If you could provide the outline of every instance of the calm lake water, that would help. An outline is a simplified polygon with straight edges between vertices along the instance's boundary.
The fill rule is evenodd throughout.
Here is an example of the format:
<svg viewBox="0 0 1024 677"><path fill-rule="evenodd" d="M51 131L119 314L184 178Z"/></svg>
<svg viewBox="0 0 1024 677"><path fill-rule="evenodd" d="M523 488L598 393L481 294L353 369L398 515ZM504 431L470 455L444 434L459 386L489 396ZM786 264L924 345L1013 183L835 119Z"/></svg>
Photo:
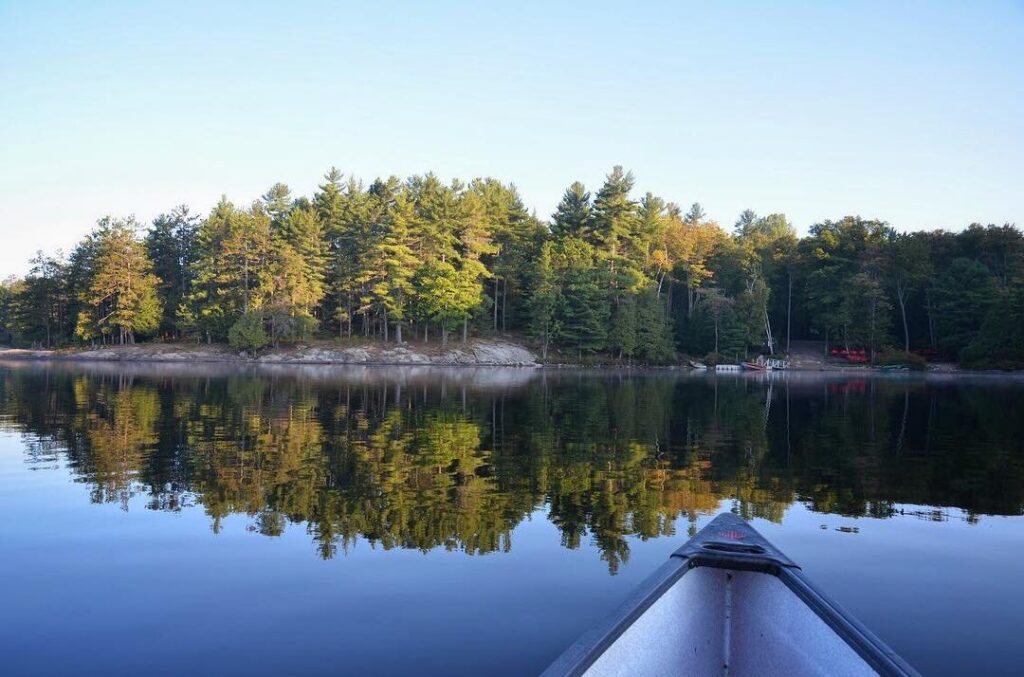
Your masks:
<svg viewBox="0 0 1024 677"><path fill-rule="evenodd" d="M166 366L0 364L0 649L4 674L262 674L535 673L615 606L678 546L719 511L736 510L803 567L808 576L925 674L1020 674L1024 656L1024 381L994 378L786 376L415 368L289 368L240 371L214 365Z"/></svg>

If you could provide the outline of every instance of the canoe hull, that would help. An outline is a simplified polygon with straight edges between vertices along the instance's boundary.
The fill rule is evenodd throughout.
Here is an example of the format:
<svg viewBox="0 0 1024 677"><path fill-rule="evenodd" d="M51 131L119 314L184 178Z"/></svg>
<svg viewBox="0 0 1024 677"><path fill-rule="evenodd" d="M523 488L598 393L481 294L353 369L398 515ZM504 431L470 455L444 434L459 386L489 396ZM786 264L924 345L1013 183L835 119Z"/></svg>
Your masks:
<svg viewBox="0 0 1024 677"><path fill-rule="evenodd" d="M637 675L641 674L814 675L912 675L916 673L871 633L813 588L797 567L739 518L728 514L720 517L678 551L624 603L617 613L575 643L546 671L544 675Z"/></svg>

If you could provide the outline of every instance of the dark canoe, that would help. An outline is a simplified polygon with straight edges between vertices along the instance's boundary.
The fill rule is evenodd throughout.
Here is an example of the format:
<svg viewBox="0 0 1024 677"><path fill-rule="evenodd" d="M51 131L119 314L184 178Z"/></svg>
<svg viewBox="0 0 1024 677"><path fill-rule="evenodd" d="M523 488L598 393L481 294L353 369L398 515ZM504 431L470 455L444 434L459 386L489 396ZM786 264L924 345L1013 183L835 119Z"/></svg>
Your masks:
<svg viewBox="0 0 1024 677"><path fill-rule="evenodd" d="M800 568L739 517L724 512L671 556L613 615L577 641L543 673L547 676L591 675L917 675L913 669L868 630L812 586Z"/></svg>

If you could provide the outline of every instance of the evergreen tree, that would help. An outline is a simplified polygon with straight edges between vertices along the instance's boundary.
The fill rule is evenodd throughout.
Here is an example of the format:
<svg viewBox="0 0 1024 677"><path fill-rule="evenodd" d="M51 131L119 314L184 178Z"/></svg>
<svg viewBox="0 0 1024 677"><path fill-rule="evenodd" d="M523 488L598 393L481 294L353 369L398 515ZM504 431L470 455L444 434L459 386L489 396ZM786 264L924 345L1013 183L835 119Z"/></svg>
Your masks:
<svg viewBox="0 0 1024 677"><path fill-rule="evenodd" d="M637 297L636 304L636 319L637 353L644 361L655 363L664 363L672 361L675 355L674 342L671 325L668 321L665 304L660 301L655 288L649 287L641 292Z"/></svg>
<svg viewBox="0 0 1024 677"><path fill-rule="evenodd" d="M615 166L607 176L605 182L595 197L593 213L594 233L596 240L610 257L617 257L623 244L628 245L635 231L637 215L637 204L628 198L634 184L634 178L631 172L625 172L621 166Z"/></svg>
<svg viewBox="0 0 1024 677"><path fill-rule="evenodd" d="M568 238L560 243L558 267L561 271L562 283L561 336L566 345L576 348L577 354L597 352L606 348L610 313L607 279L598 265L597 253L591 245L577 238Z"/></svg>
<svg viewBox="0 0 1024 677"><path fill-rule="evenodd" d="M398 196L389 213L387 230L378 247L383 266L384 276L373 288L372 292L384 313L385 335L388 321L393 322L395 327L395 340L399 343L403 342L402 327L409 314L410 306L414 293L413 279L418 261L413 251L411 227L415 218L413 206L408 196L403 194Z"/></svg>
<svg viewBox="0 0 1024 677"><path fill-rule="evenodd" d="M700 203L696 202L692 204L690 209L684 217L684 220L690 227L698 225L706 219L706 214Z"/></svg>
<svg viewBox="0 0 1024 677"><path fill-rule="evenodd" d="M616 304L612 307L608 337L608 349L617 354L619 360L632 358L636 354L638 346L638 326L636 296L632 294L626 294L621 296Z"/></svg>
<svg viewBox="0 0 1024 677"><path fill-rule="evenodd" d="M187 206L181 205L155 219L145 239L146 248L154 267L153 271L158 279L158 293L163 311L158 331L167 334L177 333L178 328L178 310L190 292L194 273L193 267L197 253L196 245L199 217L190 213Z"/></svg>
<svg viewBox="0 0 1024 677"><path fill-rule="evenodd" d="M465 339L472 328L528 332L546 356L552 345L582 353L606 351L623 359L670 360L676 347L695 355L715 347L736 356L766 343L772 351L784 325L786 338L817 338L875 352L887 343L897 323L903 349L923 346L982 365L987 354L1001 366L1016 360L1018 336L1012 325L1024 270L1024 235L1014 226L972 224L961 232L896 233L884 223L852 216L813 225L801 240L783 214L742 213L729 236L695 203L687 213L651 193L632 201L633 176L616 166L593 199L578 181L566 190L548 225L528 213L514 185L487 178L444 183L434 175L377 179L365 191L361 182L332 169L311 199L293 197L285 184L275 184L251 208L239 209L224 198L201 223L182 206L156 218L145 238L145 257L153 267L148 275L124 232L135 224L108 221L80 241L68 258L38 254L26 278L5 283L0 291L0 340L56 347L75 340L132 341L155 330L146 318L162 306L156 329L165 335L187 332L209 340L224 340L244 316L249 325L258 320L269 341L305 339L322 330L401 339L407 329L428 334L440 327L443 341L460 326ZM114 242L134 265L130 288L113 272ZM156 285L155 300L145 291L151 279Z"/></svg>
<svg viewBox="0 0 1024 677"><path fill-rule="evenodd" d="M460 275L463 279L463 287L467 294L478 287L480 291L476 298L466 298L466 309L463 315L462 338L464 343L467 339L469 318L483 306L483 281L492 276L489 270L484 264L484 257L494 255L499 250L493 243L483 201L477 192L467 191L461 196L459 219L457 224L458 252Z"/></svg>
<svg viewBox="0 0 1024 677"><path fill-rule="evenodd" d="M550 241L543 245L535 266L531 294L528 307L530 320L529 329L530 336L541 345L542 359L547 360L550 345L560 337L561 318L560 311L564 301L561 295L560 283L555 268L553 250L554 246Z"/></svg>
<svg viewBox="0 0 1024 677"><path fill-rule="evenodd" d="M328 265L327 240L324 235L322 224L313 206L308 204L296 204L283 220L278 231L277 240L290 247L298 258L297 266L301 268L300 276L304 290L304 300L301 309L302 315L311 318L315 318L327 291L326 284Z"/></svg>
<svg viewBox="0 0 1024 677"><path fill-rule="evenodd" d="M17 299L17 323L19 332L25 339L48 348L63 344L66 337L68 305L67 267L60 256L46 256L40 250L30 261L31 268L20 287Z"/></svg>
<svg viewBox="0 0 1024 677"><path fill-rule="evenodd" d="M133 220L124 221L107 218L101 221L96 237L97 247L91 283L83 300L90 310L79 315L77 334L86 340L109 335L119 344L134 343L136 334L155 332L160 324L161 308L157 290L158 279L153 273L153 265L147 254L145 246L136 235L137 225Z"/></svg>
<svg viewBox="0 0 1024 677"><path fill-rule="evenodd" d="M254 203L249 210L240 210L223 198L201 225L197 235L197 256L193 266L194 280L191 292L179 312L179 320L184 328L197 330L209 340L226 338L228 330L241 315L260 309L270 288L272 242L270 218L260 203Z"/></svg>
<svg viewBox="0 0 1024 677"><path fill-rule="evenodd" d="M570 237L587 238L593 229L591 195L580 182L573 182L565 192L552 217L551 232L557 237Z"/></svg>
<svg viewBox="0 0 1024 677"><path fill-rule="evenodd" d="M996 298L996 285L990 270L979 262L958 256L939 277L934 288L934 300L939 347L952 357L957 357L959 353L977 338L989 310Z"/></svg>
<svg viewBox="0 0 1024 677"><path fill-rule="evenodd" d="M282 183L276 183L260 198L263 202L265 210L270 217L275 227L279 227L285 220L292 207L292 201L291 192L288 186Z"/></svg>

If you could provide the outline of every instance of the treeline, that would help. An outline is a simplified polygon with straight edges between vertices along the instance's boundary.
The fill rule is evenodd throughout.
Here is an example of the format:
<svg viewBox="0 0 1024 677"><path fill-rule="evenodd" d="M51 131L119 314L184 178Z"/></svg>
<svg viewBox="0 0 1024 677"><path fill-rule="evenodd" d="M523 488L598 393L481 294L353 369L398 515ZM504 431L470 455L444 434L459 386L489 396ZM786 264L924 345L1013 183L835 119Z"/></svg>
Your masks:
<svg viewBox="0 0 1024 677"><path fill-rule="evenodd" d="M918 352L930 357L1001 366L1024 363L1024 236L1014 225L971 225L964 230L899 233L884 222L854 217L814 224L801 239L784 215L743 212L728 233L696 204L687 211L650 193L635 198L633 176L616 166L593 194L578 182L571 184L548 222L528 212L514 186L487 179L446 184L433 175L375 180L369 187L332 169L311 198L295 197L279 183L246 209L222 199L205 219L180 206L144 227L133 219L106 218L67 256L37 254L28 275L0 285L0 341L47 347L134 342L144 338L229 342L242 350L330 336L447 342L451 336L513 331L529 335L546 358L553 349L576 359L598 352L622 361L669 362L681 353L730 360L760 352L787 352L791 340L808 339L865 351L873 361L883 352Z"/></svg>

